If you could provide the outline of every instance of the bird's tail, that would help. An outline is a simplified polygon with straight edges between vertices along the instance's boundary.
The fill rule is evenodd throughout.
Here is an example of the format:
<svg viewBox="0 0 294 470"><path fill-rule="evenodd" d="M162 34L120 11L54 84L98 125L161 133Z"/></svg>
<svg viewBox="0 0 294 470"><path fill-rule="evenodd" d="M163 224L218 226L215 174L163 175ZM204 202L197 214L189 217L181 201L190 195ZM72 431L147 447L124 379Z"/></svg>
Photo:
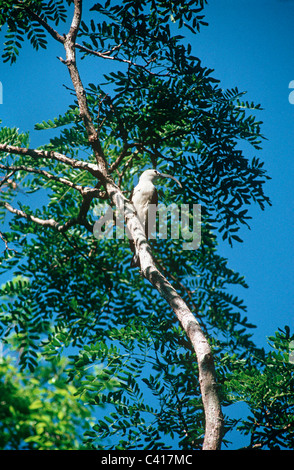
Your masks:
<svg viewBox="0 0 294 470"><path fill-rule="evenodd" d="M134 254L132 258L130 266L133 267L140 267L139 255L138 254L135 245L134 241L130 239L129 241L130 243L130 247L132 251Z"/></svg>

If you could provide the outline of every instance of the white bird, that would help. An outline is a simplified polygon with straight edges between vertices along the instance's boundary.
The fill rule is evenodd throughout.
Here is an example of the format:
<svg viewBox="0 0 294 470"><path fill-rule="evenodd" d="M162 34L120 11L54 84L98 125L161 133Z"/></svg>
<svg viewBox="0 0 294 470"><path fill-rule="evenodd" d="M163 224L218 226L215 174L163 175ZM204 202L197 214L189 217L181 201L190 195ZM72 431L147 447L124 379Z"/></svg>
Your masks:
<svg viewBox="0 0 294 470"><path fill-rule="evenodd" d="M176 178L172 176L167 174L161 173L157 170L153 169L145 170L140 177L137 186L133 190L131 194L130 199L134 206L138 217L144 229L146 238L148 238L148 208L151 203L157 206L158 202L158 195L157 190L153 183L160 178L170 178L177 182L180 187L182 187L180 182ZM134 253L131 263L131 267L140 266L139 260L139 256L136 249L134 241L130 239L130 244L131 248Z"/></svg>

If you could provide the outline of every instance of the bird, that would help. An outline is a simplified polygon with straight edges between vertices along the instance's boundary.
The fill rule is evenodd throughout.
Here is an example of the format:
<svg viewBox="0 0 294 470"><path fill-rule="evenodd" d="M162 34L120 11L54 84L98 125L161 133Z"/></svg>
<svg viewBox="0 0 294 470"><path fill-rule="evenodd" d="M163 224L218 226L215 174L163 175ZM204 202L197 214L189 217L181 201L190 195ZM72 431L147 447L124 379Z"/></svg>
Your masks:
<svg viewBox="0 0 294 470"><path fill-rule="evenodd" d="M162 173L155 169L146 169L141 175L138 183L132 191L131 194L130 199L134 206L137 215L144 229L146 238L148 238L148 208L150 204L158 205L158 194L154 182L161 178L168 178L172 179L181 187L182 187L181 183L173 176L168 174ZM131 267L139 267L140 265L138 252L137 252L134 241L130 239L130 247L134 254L131 263Z"/></svg>

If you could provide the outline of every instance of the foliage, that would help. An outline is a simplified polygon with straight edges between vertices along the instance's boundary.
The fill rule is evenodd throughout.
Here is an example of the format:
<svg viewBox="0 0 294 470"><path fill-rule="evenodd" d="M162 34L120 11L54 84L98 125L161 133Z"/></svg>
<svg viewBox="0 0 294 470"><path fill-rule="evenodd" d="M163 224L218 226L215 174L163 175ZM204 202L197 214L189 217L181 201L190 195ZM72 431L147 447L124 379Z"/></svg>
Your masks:
<svg viewBox="0 0 294 470"><path fill-rule="evenodd" d="M241 241L238 232L241 224L249 225L248 205L256 201L262 210L270 202L263 189L268 177L259 158L250 154L260 149L262 138L259 122L255 116L260 106L244 100L239 89L222 90L212 71L203 65L179 31L197 32L206 24L203 20L204 1L128 0L117 2L107 0L104 5L97 2L82 20L76 47L85 61L112 61L112 71L98 75L98 84L90 83L86 88L89 110L98 130L102 146L115 180L128 196L137 174L147 167L155 166L176 175L183 184L183 191L171 185L160 191L160 202L199 203L202 207L202 242L197 251L182 251L182 240L157 240L152 243L154 255L162 272L174 285L199 320L213 347L223 401L227 406L239 400L247 401L252 414L239 425L241 432L251 432L251 447L291 447L293 438L282 430L291 422L281 410L290 410L291 365L277 362L279 357L257 348L251 340L252 325L248 321L243 301L229 293L230 286L248 287L243 277L229 268L226 260L217 254L217 239L219 235L231 244ZM175 446L181 449L199 449L203 438L203 417L196 359L190 345L165 302L137 272L128 268L131 256L127 240L105 239L97 240L89 229L96 220L95 205L106 201L103 190L89 204L86 224L76 224L84 201L78 187L95 187L97 182L91 173L67 166L65 162L3 152L0 161L2 174L0 215L5 228L0 234L5 244L0 273L13 272L13 278L1 286L2 297L0 331L4 341L15 338L14 346L20 353L21 374L38 370L39 356L57 362L69 354L70 360L64 371L70 383L74 382L78 396L97 410L98 422L85 434L85 443L92 448L159 449ZM47 47L46 23L60 26L72 10L69 2L44 2L28 0L21 2L4 1L0 25L8 24L3 60L14 63L25 35L35 48ZM37 124L35 130L61 129L42 149L63 153L71 158L96 163L75 101L62 115ZM28 147L28 135L5 127L0 130L0 143ZM55 231L34 223L29 216L65 224L72 219L72 226L66 231ZM4 203L12 204L27 214L26 218L7 214ZM240 148L240 142L248 144L248 156ZM29 436L30 445L36 445L36 436ZM274 432L264 437L269 425ZM35 389L40 404L41 390ZM239 423L228 421L228 428ZM49 440L57 449L59 442ZM283 389L278 397L277 384Z"/></svg>
<svg viewBox="0 0 294 470"><path fill-rule="evenodd" d="M269 340L271 350L261 358L251 357L246 360L224 354L221 360L223 378L227 392L228 404L237 401L244 401L248 406L250 415L238 423L233 421L232 425L238 424L238 429L246 435L250 435L250 443L248 448L257 449L294 449L294 422L293 418L294 402L294 363L289 360L290 344L294 337L290 335L290 330L287 325L284 330L280 329Z"/></svg>
<svg viewBox="0 0 294 470"><path fill-rule="evenodd" d="M1 1L0 24L0 29L7 23L8 29L6 36L6 40L4 44L3 61L13 63L16 61L19 54L19 51L26 36L36 51L41 47L46 49L47 45L47 39L43 27L35 20L31 13L39 14L44 21L52 21L57 26L61 20L63 23L67 17L67 11L62 0L56 1L50 1L46 3L39 0L28 0L24 1L6 0ZM72 0L68 0L67 3L70 4Z"/></svg>
<svg viewBox="0 0 294 470"><path fill-rule="evenodd" d="M19 372L16 361L6 355L0 361L0 381L1 401L0 418L1 422L0 439L0 449L5 450L65 450L80 449L82 434L90 426L91 418L90 409L79 402L75 395L76 389L72 382L69 386L66 382L66 377L64 373L65 363L64 359L59 363L43 365L39 365L32 374Z"/></svg>

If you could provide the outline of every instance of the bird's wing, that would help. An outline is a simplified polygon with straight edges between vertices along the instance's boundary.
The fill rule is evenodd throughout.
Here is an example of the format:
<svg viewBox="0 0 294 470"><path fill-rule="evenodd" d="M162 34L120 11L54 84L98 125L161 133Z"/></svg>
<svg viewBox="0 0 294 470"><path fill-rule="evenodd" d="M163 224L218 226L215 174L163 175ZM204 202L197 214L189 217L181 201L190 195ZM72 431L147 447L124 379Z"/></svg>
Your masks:
<svg viewBox="0 0 294 470"><path fill-rule="evenodd" d="M140 192L141 192L141 187L138 185L136 185L136 186L132 188L131 192L130 197L131 202L133 202L133 199L135 195L136 194Z"/></svg>
<svg viewBox="0 0 294 470"><path fill-rule="evenodd" d="M157 208L158 204L158 193L156 188L155 187L151 198L149 202L149 205L152 204L156 206ZM149 229L148 216L145 225L145 235L148 240L149 237ZM152 223L152 224L156 223L154 219ZM153 224L150 228L151 231L153 226ZM156 217L156 214L153 215ZM155 228L156 230L156 225ZM150 215L149 216L150 218Z"/></svg>
<svg viewBox="0 0 294 470"><path fill-rule="evenodd" d="M150 202L150 204L155 204L157 207L158 203L158 193L155 187L155 190L152 195Z"/></svg>

